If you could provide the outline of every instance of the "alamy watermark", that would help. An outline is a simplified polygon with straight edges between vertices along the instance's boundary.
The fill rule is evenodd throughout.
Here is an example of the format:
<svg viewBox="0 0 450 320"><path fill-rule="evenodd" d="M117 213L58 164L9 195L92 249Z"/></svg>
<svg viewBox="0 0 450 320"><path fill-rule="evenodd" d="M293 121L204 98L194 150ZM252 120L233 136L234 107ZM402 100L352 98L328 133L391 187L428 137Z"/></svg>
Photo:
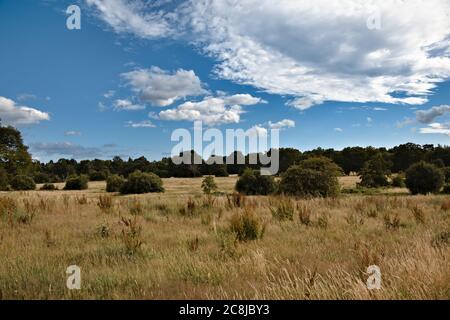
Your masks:
<svg viewBox="0 0 450 320"><path fill-rule="evenodd" d="M67 29L72 30L80 30L81 28L81 10L79 6L75 5L70 5L66 10L66 12L69 16L66 21L66 25Z"/></svg>
<svg viewBox="0 0 450 320"><path fill-rule="evenodd" d="M258 130L254 127L245 131L242 129L225 129L225 137L222 131L216 128L209 128L203 131L203 123L200 121L194 121L193 136L189 130L182 128L177 129L172 132L171 139L172 142L179 142L171 149L171 154L172 162L177 165L186 164L203 164L203 159L207 159L206 164L238 164L261 165L261 175L277 175L279 168L279 129L262 129ZM228 156L233 154L237 150L248 153L248 164L243 157ZM194 150L198 153L199 157L193 156L189 151ZM221 155L228 155L225 160ZM208 144L204 146L204 141Z"/></svg>

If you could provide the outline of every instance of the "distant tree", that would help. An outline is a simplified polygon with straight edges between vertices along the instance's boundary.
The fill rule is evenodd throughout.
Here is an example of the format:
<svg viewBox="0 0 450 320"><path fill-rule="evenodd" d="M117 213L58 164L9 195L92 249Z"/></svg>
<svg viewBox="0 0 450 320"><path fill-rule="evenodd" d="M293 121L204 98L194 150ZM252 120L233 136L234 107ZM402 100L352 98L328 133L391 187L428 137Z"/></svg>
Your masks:
<svg viewBox="0 0 450 320"><path fill-rule="evenodd" d="M67 180L65 185L64 190L83 190L88 189L88 184L89 178L85 175L78 175L80 176L75 175L71 175Z"/></svg>
<svg viewBox="0 0 450 320"><path fill-rule="evenodd" d="M259 170L254 170L250 168L246 168L241 175L236 183L235 188L239 193L250 195L266 195L270 194L274 192L276 188L274 178L271 176L265 176L261 175Z"/></svg>
<svg viewBox="0 0 450 320"><path fill-rule="evenodd" d="M444 185L444 174L442 170L431 164L423 161L417 163L412 165L406 172L406 177L405 184L412 194L419 194L438 193Z"/></svg>
<svg viewBox="0 0 450 320"><path fill-rule="evenodd" d="M31 177L24 175L18 175L14 177L13 177L10 182L11 187L15 190L21 191L30 190L35 190L36 186L35 182L34 181Z"/></svg>
<svg viewBox="0 0 450 320"><path fill-rule="evenodd" d="M152 173L144 173L137 171L128 176L127 180L122 186L120 192L123 194L139 194L157 192L164 192L163 183L160 177Z"/></svg>
<svg viewBox="0 0 450 320"><path fill-rule="evenodd" d="M379 153L368 161L365 164L361 171L360 170L361 181L360 185L366 187L372 188L383 187L389 185L388 176L390 172L391 163L385 159L381 153Z"/></svg>
<svg viewBox="0 0 450 320"><path fill-rule="evenodd" d="M407 169L413 164L418 162L424 160L425 156L425 152L421 146L417 144L411 143L400 145L391 149L393 165L392 171L395 172L405 171Z"/></svg>
<svg viewBox="0 0 450 320"><path fill-rule="evenodd" d="M282 174L278 192L285 194L303 197L314 196L324 197L337 196L339 192L339 186L338 177L341 173L341 169L333 162L330 159L323 157L313 158L302 161L297 165L290 167L286 172Z"/></svg>
<svg viewBox="0 0 450 320"><path fill-rule="evenodd" d="M291 166L299 163L302 159L302 154L299 150L292 148L280 148L279 151L279 173L283 173L284 172Z"/></svg>
<svg viewBox="0 0 450 320"><path fill-rule="evenodd" d="M202 189L205 194L210 194L216 192L218 188L213 176L206 176L203 180L201 185Z"/></svg>
<svg viewBox="0 0 450 320"><path fill-rule="evenodd" d="M108 176L107 180L106 191L109 192L119 192L126 181L123 177L116 174Z"/></svg>

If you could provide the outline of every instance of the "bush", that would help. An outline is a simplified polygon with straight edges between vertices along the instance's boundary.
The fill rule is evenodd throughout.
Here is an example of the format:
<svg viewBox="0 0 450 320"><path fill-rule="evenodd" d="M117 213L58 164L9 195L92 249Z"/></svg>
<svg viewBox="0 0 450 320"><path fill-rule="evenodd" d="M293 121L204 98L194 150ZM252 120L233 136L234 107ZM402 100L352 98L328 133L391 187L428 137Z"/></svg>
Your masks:
<svg viewBox="0 0 450 320"><path fill-rule="evenodd" d="M338 196L340 188L338 180L338 176L341 172L340 168L329 159L321 157L322 158L313 158L299 162L299 165L292 166L282 175L279 187L279 192L283 194L297 196L305 197L309 196L322 197Z"/></svg>
<svg viewBox="0 0 450 320"><path fill-rule="evenodd" d="M83 190L88 189L88 178L86 175L82 175L78 176L74 175L68 178L65 185L64 190Z"/></svg>
<svg viewBox="0 0 450 320"><path fill-rule="evenodd" d="M361 171L360 170L361 181L360 185L364 187L376 188L381 187L388 186L389 184L387 177L390 173L389 166L391 165L386 161L381 154L378 154L370 160L365 163Z"/></svg>
<svg viewBox="0 0 450 320"><path fill-rule="evenodd" d="M107 178L106 191L109 192L119 192L126 181L122 176L116 175L112 175Z"/></svg>
<svg viewBox="0 0 450 320"><path fill-rule="evenodd" d="M6 172L6 170L1 167L0 168L0 191L4 191L8 190L8 176Z"/></svg>
<svg viewBox="0 0 450 320"><path fill-rule="evenodd" d="M241 175L236 183L235 188L237 192L249 195L267 195L273 193L275 190L275 182L272 176L262 176L259 170L253 170L249 168L246 168Z"/></svg>
<svg viewBox="0 0 450 320"><path fill-rule="evenodd" d="M35 182L34 181L31 177L23 175L18 175L13 178L10 183L12 188L15 190L19 190L23 191L28 190L35 190L36 186Z"/></svg>
<svg viewBox="0 0 450 320"><path fill-rule="evenodd" d="M263 237L265 230L265 226L252 210L246 209L243 213L238 212L234 214L231 218L230 223L230 231L236 234L237 240L245 242L248 241L260 239Z"/></svg>
<svg viewBox="0 0 450 320"><path fill-rule="evenodd" d="M91 171L89 175L89 181L102 181L106 180L108 176L108 172L106 171Z"/></svg>
<svg viewBox="0 0 450 320"><path fill-rule="evenodd" d="M218 188L216 184L213 176L206 176L203 180L201 185L202 189L205 194L210 194L216 191L217 191Z"/></svg>
<svg viewBox="0 0 450 320"><path fill-rule="evenodd" d="M50 183L46 183L39 189L42 190L47 191L51 191L58 190L58 189L54 184Z"/></svg>
<svg viewBox="0 0 450 320"><path fill-rule="evenodd" d="M139 171L135 171L135 172L129 175L128 179L122 186L120 190L121 194L139 194L155 192L164 192L163 183L160 177L152 173L143 173Z"/></svg>
<svg viewBox="0 0 450 320"><path fill-rule="evenodd" d="M394 187L404 188L405 186L405 178L403 174L399 174L394 177L393 178L391 184Z"/></svg>
<svg viewBox="0 0 450 320"><path fill-rule="evenodd" d="M42 183L46 183L50 182L50 176L48 174L40 172L38 172L34 174L33 179L35 182L36 183L40 184Z"/></svg>
<svg viewBox="0 0 450 320"><path fill-rule="evenodd" d="M444 185L444 175L442 170L431 164L422 161L412 165L406 172L406 177L405 184L412 194L419 194L438 193Z"/></svg>

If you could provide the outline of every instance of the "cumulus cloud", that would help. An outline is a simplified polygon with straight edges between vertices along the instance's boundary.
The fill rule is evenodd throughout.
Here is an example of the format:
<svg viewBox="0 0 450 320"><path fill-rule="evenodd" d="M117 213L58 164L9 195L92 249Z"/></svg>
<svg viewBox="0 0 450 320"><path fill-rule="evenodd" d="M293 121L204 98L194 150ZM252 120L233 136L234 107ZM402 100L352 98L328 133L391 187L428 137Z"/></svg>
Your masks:
<svg viewBox="0 0 450 320"><path fill-rule="evenodd" d="M450 114L450 106L448 105L443 105L439 106L435 106L430 109L426 110L421 110L416 112L416 117L419 122L425 124L429 124L433 122L438 117L448 114Z"/></svg>
<svg viewBox="0 0 450 320"><path fill-rule="evenodd" d="M333 131L339 132L343 132L343 129L338 127L333 129L335 130Z"/></svg>
<svg viewBox="0 0 450 320"><path fill-rule="evenodd" d="M387 0L383 1L349 0L338 1L320 0L313 1L271 0L208 0L200 1L188 0L171 10L161 7L154 9L137 0L87 0L88 4L96 9L102 19L118 32L130 32L142 38L151 38L183 34L188 40L217 61L215 72L219 77L265 90L271 93L292 97L288 105L304 110L326 101L423 104L436 85L450 77L450 21L448 17L450 2L446 0L411 0L407 1ZM367 20L373 13L375 4L382 20L380 30L370 30L367 26Z"/></svg>
<svg viewBox="0 0 450 320"><path fill-rule="evenodd" d="M419 129L421 130L418 131L423 134L443 134L449 137L450 137L450 122L442 124L443 123L432 123L428 125L428 127Z"/></svg>
<svg viewBox="0 0 450 320"><path fill-rule="evenodd" d="M194 96L206 94L206 90L202 88L202 83L192 70L189 71L181 69L172 74L157 67L152 67L149 69L140 69L125 73L122 74L122 76L139 96L141 100L156 106L168 106L180 99L190 96Z"/></svg>
<svg viewBox="0 0 450 320"><path fill-rule="evenodd" d="M114 97L114 96L116 92L114 90L110 90L106 92L106 94L105 92L103 96L107 99L109 99L113 97Z"/></svg>
<svg viewBox="0 0 450 320"><path fill-rule="evenodd" d="M246 131L246 135L250 137L260 137L262 138L267 136L268 134L268 130L265 128L259 125L255 125Z"/></svg>
<svg viewBox="0 0 450 320"><path fill-rule="evenodd" d="M50 115L47 113L30 107L19 105L17 103L10 99L0 96L0 118L4 124L19 125L27 125L40 123L42 121L50 120Z"/></svg>
<svg viewBox="0 0 450 320"><path fill-rule="evenodd" d="M233 96L210 97L206 97L202 100L198 102L187 101L176 108L162 111L159 114L159 119L163 120L178 121L194 121L198 120L202 121L207 125L213 125L233 123L240 123L240 116L244 111L241 105L235 104L234 103L239 102L243 105L254 105L260 103L262 100L249 95L231 95Z"/></svg>
<svg viewBox="0 0 450 320"><path fill-rule="evenodd" d="M270 121L269 122L269 128L272 129L279 129L290 128L294 128L295 126L295 121L289 119L286 119L273 123Z"/></svg>
<svg viewBox="0 0 450 320"><path fill-rule="evenodd" d="M127 127L136 128L152 128L157 127L150 121L146 120L144 121L138 122L128 121L127 123Z"/></svg>
<svg viewBox="0 0 450 320"><path fill-rule="evenodd" d="M135 104L131 101L127 99L117 99L114 103L114 107L117 111L118 110L132 111L145 109L145 105Z"/></svg>
<svg viewBox="0 0 450 320"><path fill-rule="evenodd" d="M80 159L100 157L104 156L104 152L101 148L93 147L86 147L79 145L73 144L69 142L58 142L54 143L34 143L30 145L32 154L47 156L61 156L68 157L76 159Z"/></svg>

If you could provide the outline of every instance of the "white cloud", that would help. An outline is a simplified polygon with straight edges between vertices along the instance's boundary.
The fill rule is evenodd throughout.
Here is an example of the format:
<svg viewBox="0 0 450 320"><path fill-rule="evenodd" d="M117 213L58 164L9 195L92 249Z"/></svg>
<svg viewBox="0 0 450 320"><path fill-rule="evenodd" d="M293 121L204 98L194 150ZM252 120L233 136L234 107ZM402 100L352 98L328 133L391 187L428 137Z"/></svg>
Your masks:
<svg viewBox="0 0 450 320"><path fill-rule="evenodd" d="M150 103L156 106L168 106L172 104L177 100L190 96L194 96L206 94L207 92L202 86L200 79L195 74L193 70L189 71L181 69L172 74L157 67L152 67L149 69L140 69L122 74L122 76L139 96L142 101Z"/></svg>
<svg viewBox="0 0 450 320"><path fill-rule="evenodd" d="M449 137L450 137L450 122L448 123L443 124L441 123L432 123L427 126L429 127L424 128L420 128L419 132L423 134L443 134Z"/></svg>
<svg viewBox="0 0 450 320"><path fill-rule="evenodd" d="M63 134L66 136L81 136L81 132L77 131L67 131Z"/></svg>
<svg viewBox="0 0 450 320"><path fill-rule="evenodd" d="M261 102L261 99L253 97L250 95L232 95L234 96L205 97L202 101L196 102L187 101L176 108L162 111L158 114L161 120L181 121L194 121L198 120L202 121L207 125L212 125L232 123L240 123L240 115L244 112L241 106L234 103L239 102L244 105L253 105Z"/></svg>
<svg viewBox="0 0 450 320"><path fill-rule="evenodd" d="M334 131L339 132L343 132L343 129L341 128L334 128Z"/></svg>
<svg viewBox="0 0 450 320"><path fill-rule="evenodd" d="M4 124L19 125L23 125L36 124L42 121L50 120L50 115L47 113L30 107L18 105L17 103L10 99L0 96L0 118Z"/></svg>
<svg viewBox="0 0 450 320"><path fill-rule="evenodd" d="M295 126L295 121L289 119L285 119L278 122L274 123L273 124L270 120L269 123L269 128L272 129L279 129L290 128L294 128Z"/></svg>
<svg viewBox="0 0 450 320"><path fill-rule="evenodd" d="M117 32L130 33L142 38L151 39L162 37L169 36L172 32L165 13L159 10L146 10L149 9L155 9L141 1L113 0L86 0L88 5L96 9L98 15Z"/></svg>
<svg viewBox="0 0 450 320"><path fill-rule="evenodd" d="M268 134L268 130L265 128L259 125L255 125L246 131L246 135L250 137L266 137Z"/></svg>
<svg viewBox="0 0 450 320"><path fill-rule="evenodd" d="M421 123L428 124L432 123L438 117L448 114L450 115L450 106L448 105L443 105L439 106L435 106L430 109L426 110L421 110L416 112L416 116L417 120Z"/></svg>
<svg viewBox="0 0 450 320"><path fill-rule="evenodd" d="M115 93L115 91L114 90L110 90L108 91L103 95L106 99L110 99L110 98L114 97Z"/></svg>
<svg viewBox="0 0 450 320"><path fill-rule="evenodd" d="M152 128L156 127L151 121L145 120L146 121L137 122L129 121L127 122L127 126L133 128Z"/></svg>
<svg viewBox="0 0 450 320"><path fill-rule="evenodd" d="M368 123L372 123L373 121L374 120L370 117L367 117L366 119Z"/></svg>
<svg viewBox="0 0 450 320"><path fill-rule="evenodd" d="M135 104L131 101L127 99L118 99L114 102L114 106L116 110L119 110L132 111L145 109L145 106L143 105Z"/></svg>
<svg viewBox="0 0 450 320"><path fill-rule="evenodd" d="M415 123L415 120L408 117L406 117L401 121L397 121L396 123L396 127L400 129L406 126L408 126Z"/></svg>
<svg viewBox="0 0 450 320"><path fill-rule="evenodd" d="M55 143L35 143L31 144L31 151L33 154L49 156L64 156L76 159L100 157L104 156L104 152L101 148L93 147L86 147L79 145L73 144L69 142L57 142Z"/></svg>
<svg viewBox="0 0 450 320"><path fill-rule="evenodd" d="M280 0L222 0L186 1L170 12L161 7L155 9L139 0L87 0L88 4L96 7L100 16L118 32L130 32L141 38L150 38L181 35L217 61L215 72L219 77L265 90L271 93L292 97L290 105L302 110L326 101L402 103L415 105L427 102L427 97L438 83L450 78L450 21L448 17L450 6L449 0L412 0L404 1L390 0L378 1L354 0L332 1L326 0L304 1ZM375 5L381 11L381 30L369 30L366 25ZM169 97L162 100L170 103Z"/></svg>
<svg viewBox="0 0 450 320"><path fill-rule="evenodd" d="M376 111L387 111L388 109L381 107L374 107L373 110Z"/></svg>

